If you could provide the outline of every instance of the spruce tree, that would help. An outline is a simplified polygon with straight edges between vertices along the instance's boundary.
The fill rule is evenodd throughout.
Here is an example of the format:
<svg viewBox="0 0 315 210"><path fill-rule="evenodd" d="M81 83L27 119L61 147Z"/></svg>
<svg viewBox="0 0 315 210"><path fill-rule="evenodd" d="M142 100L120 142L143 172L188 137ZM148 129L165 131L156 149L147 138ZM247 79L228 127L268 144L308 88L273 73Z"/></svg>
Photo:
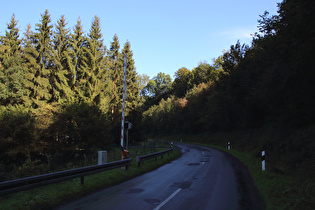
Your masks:
<svg viewBox="0 0 315 210"><path fill-rule="evenodd" d="M90 75L91 75L89 82L91 83L92 89L92 100L97 104L101 103L100 102L103 97L103 91L105 87L105 82L106 78L105 69L106 64L105 57L106 48L103 44L103 41L100 26L100 19L96 16L95 16L91 27L89 35L88 33L87 46L87 60L90 71Z"/></svg>
<svg viewBox="0 0 315 210"><path fill-rule="evenodd" d="M100 20L96 15L92 22L90 32L88 35L84 49L84 58L82 61L78 74L78 92L80 100L88 102L92 102L98 105L103 103L104 98L103 93L105 86L105 65L106 67L105 54L106 50L103 44L102 36L100 26Z"/></svg>
<svg viewBox="0 0 315 210"><path fill-rule="evenodd" d="M68 63L69 67L70 75L76 75L67 78L69 79L68 83L71 89L76 91L77 95L77 96L81 95L79 89L75 89L76 83L77 83L77 79L82 78L83 72L81 71L81 67L83 62L85 49L86 41L84 34L83 29L80 18L78 18L77 22L73 30L73 32L70 36L70 50L71 62Z"/></svg>
<svg viewBox="0 0 315 210"><path fill-rule="evenodd" d="M26 94L22 97L23 102L26 107L29 107L33 105L33 100L31 97L32 90L34 89L34 84L33 80L34 76L34 72L32 70L36 64L36 60L28 53L27 52L28 50L36 54L37 53L34 47L34 45L31 37L34 32L31 30L31 26L32 25L28 24L24 33L24 37L22 40L22 54L23 64L24 64L26 68L25 73L25 90ZM29 62L33 62L33 64L31 63Z"/></svg>
<svg viewBox="0 0 315 210"><path fill-rule="evenodd" d="M119 52L120 46L117 34L115 34L111 43L110 48L108 53L109 67L109 80L108 84L110 97L110 111L112 115L118 117L120 108L122 103L123 78L123 59L124 61L122 54Z"/></svg>
<svg viewBox="0 0 315 210"><path fill-rule="evenodd" d="M54 34L53 46L52 55L52 64L50 74L50 83L52 88L51 91L52 97L51 101L54 102L73 101L73 94L71 88L68 83L69 80L75 76L74 72L70 70L69 64L71 63L70 51L69 36L70 29L66 28L67 23L63 14L58 21L56 27L56 31Z"/></svg>
<svg viewBox="0 0 315 210"><path fill-rule="evenodd" d="M7 30L4 36L1 37L0 42L1 43L0 48L0 104L4 106L22 104L23 102L22 98L26 93L24 88L25 80L25 70L22 59L21 48L21 41L19 38L19 30L17 27L17 23L14 13L11 20L7 25Z"/></svg>
<svg viewBox="0 0 315 210"><path fill-rule="evenodd" d="M44 14L41 15L42 18L41 23L36 24L37 28L36 29L37 32L33 34L32 38L34 42L36 51L39 53L38 58L37 56L37 61L40 66L40 70L39 74L42 76L48 75L46 70L49 69L51 62L50 64L52 46L51 39L53 32L52 30L53 26L49 23L51 23L50 14L49 14L47 9L46 9Z"/></svg>
<svg viewBox="0 0 315 210"><path fill-rule="evenodd" d="M133 57L133 51L132 53L130 42L127 40L122 51L123 55L127 54L127 66L126 71L127 69L126 79L127 91L126 110L126 114L133 110L139 105L140 101L140 92L139 87L140 87L138 79L137 80L138 76L136 71L135 64Z"/></svg>
<svg viewBox="0 0 315 210"><path fill-rule="evenodd" d="M5 36L1 37L1 43L5 46L7 46L7 49L5 53L7 57L8 56L17 55L21 53L21 41L19 38L19 30L17 27L17 22L15 19L15 14L13 14L11 18L10 23L7 24L7 29L9 29L5 32Z"/></svg>
<svg viewBox="0 0 315 210"><path fill-rule="evenodd" d="M29 72L27 77L30 82L28 84L29 96L32 100L31 105L35 108L37 108L45 105L51 98L50 90L51 88L49 81L49 67L51 67L51 55L52 47L51 43L52 29L53 25L50 25L51 20L47 9L45 13L41 15L42 18L40 23L36 24L36 31L29 36L30 40L26 41L27 45L24 49L25 55Z"/></svg>
<svg viewBox="0 0 315 210"><path fill-rule="evenodd" d="M89 57L88 59L89 54L88 43L88 38L84 37L82 56L80 60L80 64L78 68L77 74L76 89L76 93L79 100L79 101L84 102L89 102L91 101L92 93L92 86L91 82L92 78L90 66Z"/></svg>

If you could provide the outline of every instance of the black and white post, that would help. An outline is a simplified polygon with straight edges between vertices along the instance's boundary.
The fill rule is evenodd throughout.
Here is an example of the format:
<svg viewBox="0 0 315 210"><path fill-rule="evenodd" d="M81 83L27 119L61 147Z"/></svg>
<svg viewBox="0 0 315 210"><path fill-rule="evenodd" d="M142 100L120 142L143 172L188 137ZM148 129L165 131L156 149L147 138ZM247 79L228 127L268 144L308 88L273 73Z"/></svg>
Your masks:
<svg viewBox="0 0 315 210"><path fill-rule="evenodd" d="M122 110L122 114L121 131L121 146L124 147L124 132L125 116L125 103L126 87L126 75L127 59L127 54L125 54L124 67L124 73L123 90L123 97Z"/></svg>
<svg viewBox="0 0 315 210"><path fill-rule="evenodd" d="M265 151L262 151L262 171L265 171Z"/></svg>
<svg viewBox="0 0 315 210"><path fill-rule="evenodd" d="M232 149L231 148L231 144L232 143L228 142L228 150Z"/></svg>

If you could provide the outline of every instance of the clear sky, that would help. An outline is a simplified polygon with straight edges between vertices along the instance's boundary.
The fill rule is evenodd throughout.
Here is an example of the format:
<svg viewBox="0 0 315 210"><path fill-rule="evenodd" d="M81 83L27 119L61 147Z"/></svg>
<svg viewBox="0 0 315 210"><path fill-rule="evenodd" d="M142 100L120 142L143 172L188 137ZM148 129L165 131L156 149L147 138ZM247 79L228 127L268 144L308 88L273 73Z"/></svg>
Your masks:
<svg viewBox="0 0 315 210"><path fill-rule="evenodd" d="M104 44L109 47L115 33L117 34L122 48L127 39L131 42L136 67L139 74L148 74L151 78L159 72L163 72L173 77L175 72L181 67L185 67L191 70L201 62L205 61L212 64L211 59L222 55L222 51L227 49L239 39L241 43L251 44L251 34L258 31L257 26L259 17L266 9L272 15L277 13L277 3L281 0L154 0L75 0L26 0L0 0L0 35L5 35L7 24L14 13L18 22L21 37L25 31L26 26L30 23L34 31L35 24L40 22L41 16L47 8L54 25L63 13L68 23L68 27L73 29L79 16L81 18L84 31L88 34L94 15L100 16Z"/></svg>

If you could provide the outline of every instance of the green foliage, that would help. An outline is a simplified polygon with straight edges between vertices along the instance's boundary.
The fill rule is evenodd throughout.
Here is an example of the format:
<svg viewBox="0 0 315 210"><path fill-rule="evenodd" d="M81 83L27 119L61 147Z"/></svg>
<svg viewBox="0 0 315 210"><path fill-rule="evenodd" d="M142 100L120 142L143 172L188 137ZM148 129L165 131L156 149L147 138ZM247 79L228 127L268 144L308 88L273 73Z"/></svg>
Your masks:
<svg viewBox="0 0 315 210"><path fill-rule="evenodd" d="M61 16L56 25L54 32L49 12L46 10L41 16L40 23L36 24L35 32L32 31L30 25L28 25L23 39L19 39L19 31L17 27L17 23L14 14L8 26L8 31L6 31L6 36L1 37L0 42L0 79L1 97L2 105L9 105L22 104L28 107L36 108L44 107L48 104L56 104L69 103L77 101L97 104L104 112L112 112L114 118L118 118L122 99L123 74L122 69L124 63L122 53L128 54L127 77L129 81L127 85L129 90L130 99L127 103L127 112L134 110L138 105L140 100L139 95L139 87L130 42L127 41L121 53L119 50L120 46L116 33L109 51L107 51L103 43L102 35L100 25L100 20L96 15L93 19L89 33L85 37L80 19L78 19L72 33L67 26L65 16Z"/></svg>
<svg viewBox="0 0 315 210"><path fill-rule="evenodd" d="M77 92L79 96L80 101L88 102L92 102L96 104L104 104L105 97L103 92L105 88L106 75L105 70L105 64L106 66L105 57L105 48L103 44L102 36L100 28L100 19L95 15L89 34L84 48L84 54L85 56L80 66L77 81Z"/></svg>
<svg viewBox="0 0 315 210"><path fill-rule="evenodd" d="M193 75L192 84L197 85L201 83L214 82L219 80L219 71L217 71L214 67L209 64L205 63L200 63L199 66L193 69L192 72Z"/></svg>
<svg viewBox="0 0 315 210"><path fill-rule="evenodd" d="M5 172L6 172L15 165L19 165L23 163L26 157L29 157L31 151L35 145L33 145L33 140L36 138L35 133L35 120L33 116L28 111L17 108L10 107L0 109L0 151L0 164L6 168Z"/></svg>
<svg viewBox="0 0 315 210"><path fill-rule="evenodd" d="M138 79L138 75L136 71L135 64L133 57L133 53L131 49L131 46L129 41L128 40L125 44L123 50L122 48L122 53L123 55L127 55L127 65L126 72L127 70L126 79L126 86L127 90L126 95L126 103L125 107L126 115L128 115L130 111L134 110L139 106L140 100L140 87Z"/></svg>
<svg viewBox="0 0 315 210"><path fill-rule="evenodd" d="M71 104L65 107L63 111L59 114L56 120L52 126L57 130L54 136L54 140L57 147L64 147L68 149L74 149L78 148L83 149L91 148L94 146L101 147L113 141L112 137L108 136L109 131L111 128L108 118L102 112L98 106L94 105L90 105L86 103L74 103L76 104Z"/></svg>
<svg viewBox="0 0 315 210"><path fill-rule="evenodd" d="M0 40L3 46L7 46L7 47L4 52L5 56L3 57L9 57L14 55L18 55L21 51L21 41L19 38L19 30L17 27L17 22L15 19L15 15L13 14L11 18L10 24L9 22L7 25L8 32L7 30L4 37L3 35Z"/></svg>
<svg viewBox="0 0 315 210"><path fill-rule="evenodd" d="M147 94L146 88L145 88L147 84L150 80L150 77L148 75L144 74L140 75L137 75L137 80L139 85L139 89L141 98L141 102L142 104L145 100L145 97Z"/></svg>
<svg viewBox="0 0 315 210"><path fill-rule="evenodd" d="M156 75L158 76L153 77L153 79L149 81L146 87L146 91L148 96L151 97L158 98L165 94L169 92L171 88L171 84L172 80L171 81L170 75L165 75L167 74L161 72Z"/></svg>
<svg viewBox="0 0 315 210"><path fill-rule="evenodd" d="M2 65L0 67L0 104L4 106L10 105L14 105L23 104L23 102L22 97L27 94L25 88L24 90L25 80L25 68L21 63L21 57L17 56L10 56L10 57L3 59Z"/></svg>
<svg viewBox="0 0 315 210"><path fill-rule="evenodd" d="M191 89L193 84L192 83L191 78L193 77L193 73L188 69L184 67L183 67L176 71L175 74L175 78L173 83L172 84L173 93L178 97L182 97L186 94L189 89Z"/></svg>
<svg viewBox="0 0 315 210"><path fill-rule="evenodd" d="M81 78L82 77L82 73L80 69L81 65L83 65L84 54L85 48L85 37L82 35L84 34L80 19L78 19L71 35L70 33L70 41L69 39L71 49L69 53L69 55L71 58L71 60L68 60L69 71L68 82L69 85L71 90L74 90L77 83L77 78ZM76 94L78 94L77 91Z"/></svg>
<svg viewBox="0 0 315 210"><path fill-rule="evenodd" d="M239 41L239 39L236 44L231 46L229 51L224 53L223 57L223 61L222 66L225 72L230 73L234 71L242 61L244 58L246 52L249 48L248 46L244 44L242 46Z"/></svg>
<svg viewBox="0 0 315 210"><path fill-rule="evenodd" d="M165 73L160 72L157 76L153 78L153 80L155 83L155 87L153 89L153 93L156 97L165 93L169 91L170 90L171 80L170 76L165 74Z"/></svg>
<svg viewBox="0 0 315 210"><path fill-rule="evenodd" d="M69 35L70 29L65 28L67 24L64 16L61 16L57 23L53 43L52 57L52 61L55 65L51 68L50 79L50 83L52 88L51 93L52 93L52 97L51 101L54 102L73 101L74 97L71 88L71 84L68 84L69 79L76 76L69 66L69 64L71 61L70 52Z"/></svg>
<svg viewBox="0 0 315 210"><path fill-rule="evenodd" d="M23 100L21 99L26 93L24 88L25 80L25 67L23 64L21 53L21 40L19 40L19 30L17 27L17 23L14 14L11 19L10 23L7 24L8 31L6 31L6 36L1 37L0 42L1 43L0 48L0 104L5 106L10 105L14 105L23 104Z"/></svg>
<svg viewBox="0 0 315 210"><path fill-rule="evenodd" d="M24 48L27 70L28 68L27 77L28 82L26 88L29 93L29 98L32 100L31 105L35 108L43 106L51 99L51 95L50 91L51 87L49 80L49 68L51 61L51 54L52 46L51 44L52 28L50 16L47 9L45 13L41 15L42 18L40 23L36 24L36 33L30 34L29 40L26 41L31 43Z"/></svg>
<svg viewBox="0 0 315 210"><path fill-rule="evenodd" d="M46 9L33 32L28 24L23 39L19 39L19 30L14 14L9 22L5 36L0 37L0 96L1 122L0 143L4 151L0 157L1 179L12 178L63 168L71 161L75 162L84 157L88 159L96 147L104 147L114 141L116 135L116 128L120 129L123 76L122 70L123 64L123 54L127 54L127 86L129 98L126 104L126 110L132 121L141 121L141 113L139 108L140 96L138 79L130 43L128 40L120 53L118 38L116 34L109 52L103 42L99 18L95 15L88 35L84 34L80 19L79 18L72 32L68 27L65 16L61 16L54 27L49 13ZM141 138L140 128L134 128L136 134ZM29 128L29 133L25 132L25 127ZM133 124L139 126L138 122ZM23 153L22 148L26 148Z"/></svg>
<svg viewBox="0 0 315 210"><path fill-rule="evenodd" d="M110 110L114 118L118 118L119 114L119 109L121 105L122 100L123 80L123 55L119 52L120 46L118 38L119 37L115 34L111 43L110 48L108 54L109 66L109 70L108 74L110 79L110 81L108 85L109 90L108 93L110 100Z"/></svg>
<svg viewBox="0 0 315 210"><path fill-rule="evenodd" d="M172 90L172 81L170 75L160 72L153 79L149 80L146 86L142 91L146 100L144 105L144 109L147 110L150 106L158 104L161 99L166 99L170 94Z"/></svg>

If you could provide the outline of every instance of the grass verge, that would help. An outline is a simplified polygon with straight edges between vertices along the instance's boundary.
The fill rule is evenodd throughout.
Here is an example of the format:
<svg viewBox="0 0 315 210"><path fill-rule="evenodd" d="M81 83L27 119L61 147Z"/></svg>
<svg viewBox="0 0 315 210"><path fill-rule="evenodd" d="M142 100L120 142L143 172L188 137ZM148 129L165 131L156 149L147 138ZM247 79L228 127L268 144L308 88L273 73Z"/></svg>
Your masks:
<svg viewBox="0 0 315 210"><path fill-rule="evenodd" d="M235 150L227 150L226 148L209 144L201 144L199 145L207 146L227 152L231 154L240 160L248 169L253 179L255 184L261 195L264 201L267 210L298 210L296 209L310 210L315 209L315 183L310 180L293 177L287 175L281 174L277 174L273 172L261 170L261 159L255 158L254 154L244 152L240 152ZM196 144L194 141L192 144Z"/></svg>
<svg viewBox="0 0 315 210"><path fill-rule="evenodd" d="M96 191L122 182L129 179L153 170L177 158L181 153L175 149L170 155L164 155L163 159L159 158L156 162L154 159L146 161L139 169L134 157L129 170L115 169L91 175L85 177L85 184L81 185L79 177L75 179L30 190L20 192L0 198L0 209L52 209L60 205L72 200Z"/></svg>

